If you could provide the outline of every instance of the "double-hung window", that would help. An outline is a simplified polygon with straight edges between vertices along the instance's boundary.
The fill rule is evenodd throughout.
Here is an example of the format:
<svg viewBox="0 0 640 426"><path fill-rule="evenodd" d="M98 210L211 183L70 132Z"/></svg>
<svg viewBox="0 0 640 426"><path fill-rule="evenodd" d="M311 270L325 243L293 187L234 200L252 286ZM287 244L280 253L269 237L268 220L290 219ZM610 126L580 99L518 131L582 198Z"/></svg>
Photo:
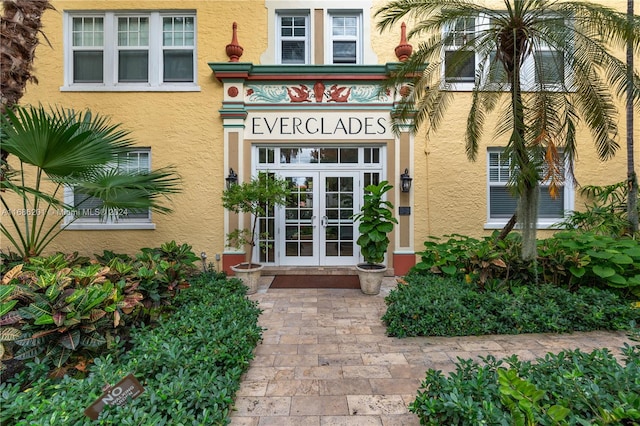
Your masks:
<svg viewBox="0 0 640 426"><path fill-rule="evenodd" d="M447 83L469 83L473 84L475 80L476 60L476 56L474 50L468 46L475 36L476 18L465 18L456 20L454 26L445 30L444 51L444 78Z"/></svg>
<svg viewBox="0 0 640 426"><path fill-rule="evenodd" d="M344 65L361 64L372 60L374 53L364 41L371 30L369 22L364 22L362 5L369 5L369 1L357 0L345 3L344 8L332 3L330 9L322 0L309 0L304 2L304 9L279 9L280 2L266 0L266 4L273 7L274 20L269 22L269 34L275 34L270 40L270 46L262 59L265 63L272 60L281 65L322 65L327 64Z"/></svg>
<svg viewBox="0 0 640 426"><path fill-rule="evenodd" d="M279 57L282 64L305 64L310 62L310 38L309 17L308 13L282 13L278 15L279 53Z"/></svg>
<svg viewBox="0 0 640 426"><path fill-rule="evenodd" d="M361 42L361 14L330 12L331 32L331 42L330 46L331 52L331 59L333 64L355 64L361 62L360 56Z"/></svg>
<svg viewBox="0 0 640 426"><path fill-rule="evenodd" d="M71 56L73 81L77 83L86 83L91 84L95 83L102 84L104 80L104 18L96 16L79 16L72 19L72 32L71 37L72 43L72 54Z"/></svg>
<svg viewBox="0 0 640 426"><path fill-rule="evenodd" d="M488 217L487 228L500 228L507 222L516 211L517 205L517 200L511 193L507 185L511 177L510 160L504 154L503 148L489 148L487 155L487 205ZM564 184L558 188L558 195L554 198L550 195L548 182L540 182L540 191L538 207L538 228L545 228L563 220L565 213L573 209L573 187L571 179L567 177L565 172Z"/></svg>
<svg viewBox="0 0 640 426"><path fill-rule="evenodd" d="M65 73L65 84L62 90L121 91L166 90L176 91L187 90L198 90L196 83L196 18L194 13L158 12L75 12L66 14Z"/></svg>
<svg viewBox="0 0 640 426"><path fill-rule="evenodd" d="M554 87L558 87L565 84L565 64L563 52L558 51L547 48L542 48L533 53L533 63L529 66L534 66L534 82L536 87L543 87L548 90Z"/></svg>
<svg viewBox="0 0 640 426"><path fill-rule="evenodd" d="M101 200L87 195L68 187L65 191L65 203L74 206L73 216L67 216L68 229L154 229L155 225L151 221L151 212L147 209L141 209L104 208ZM138 148L119 155L110 166L128 173L148 173L151 169L151 152L149 148Z"/></svg>
<svg viewBox="0 0 640 426"><path fill-rule="evenodd" d="M118 73L117 81L120 83L147 83L149 80L149 18L145 16L136 16L132 17L117 17L117 53Z"/></svg>

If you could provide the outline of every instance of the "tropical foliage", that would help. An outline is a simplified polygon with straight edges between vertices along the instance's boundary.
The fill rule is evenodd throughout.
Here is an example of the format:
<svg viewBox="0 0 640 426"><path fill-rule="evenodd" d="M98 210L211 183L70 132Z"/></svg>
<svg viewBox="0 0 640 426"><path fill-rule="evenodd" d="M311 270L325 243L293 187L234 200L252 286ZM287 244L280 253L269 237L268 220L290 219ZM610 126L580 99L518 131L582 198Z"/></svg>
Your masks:
<svg viewBox="0 0 640 426"><path fill-rule="evenodd" d="M585 231L591 231L598 234L619 237L625 235L630 236L634 235L629 225L633 221L629 217L629 205L633 198L628 181L614 184L601 186L590 185L581 187L579 193L587 200L584 211L574 211L569 214L564 221L558 224L559 228L575 229ZM640 206L637 201L638 195L636 191L635 200L635 214L638 215Z"/></svg>
<svg viewBox="0 0 640 426"><path fill-rule="evenodd" d="M514 281L506 285L494 282L482 289L457 278L430 275L424 276L413 274L404 278L404 282L391 291L385 300L388 308L382 318L387 327L387 334L398 337L433 336L461 336L534 333L569 333L575 331L613 330L630 329L632 323L640 321L640 311L627 300L610 290L586 287L574 291L551 284L531 285Z"/></svg>
<svg viewBox="0 0 640 426"><path fill-rule="evenodd" d="M112 347L62 377L53 379L47 375L47 366L36 359L27 361L24 369L17 375L0 381L0 423L4 425L38 424L43 425L74 424L91 424L83 411L101 396L105 383L115 384L130 372L139 379L145 390L139 397L123 406L106 406L95 424L108 425L171 425L180 424L219 425L228 424L234 398L261 336L262 330L257 323L260 312L256 302L245 297L246 287L237 279L226 279L223 275L207 273L189 279L190 287L175 297L173 314L161 318L151 326L130 327L129 339L114 341Z"/></svg>
<svg viewBox="0 0 640 426"><path fill-rule="evenodd" d="M180 290L188 287L188 281L196 272L194 262L198 259L189 245L172 241L155 248L143 248L134 258L105 251L102 262L73 254L67 255L60 253L44 257L31 257L27 261L11 266L2 265L0 271L0 359L28 360L37 357L41 362L54 368L61 374L66 374L69 363L83 356L91 357L101 350L108 349L127 327L155 321L170 309Z"/></svg>
<svg viewBox="0 0 640 426"><path fill-rule="evenodd" d="M422 259L411 271L423 275L437 275L456 278L474 284L479 290L501 288L506 291L511 286L524 282L533 283L549 283L572 291L584 287L607 288L626 298L634 300L640 299L640 245L637 240L629 238L615 238L609 235L598 235L590 232L574 231L562 231L549 238L538 241L539 254L536 263L524 262L520 258L521 242L519 236L508 237L504 240L498 240L493 236L480 239L459 235L450 235L443 239L433 238L424 243L424 250L418 253Z"/></svg>
<svg viewBox="0 0 640 426"><path fill-rule="evenodd" d="M359 236L357 242L361 249L362 255L366 263L373 264L377 264L382 263L390 241L388 235L393 229L394 224L398 223L397 219L393 216L393 204L389 201L384 199L384 194L393 188L387 181L383 181L376 185L369 185L364 188L364 200L360 213L354 215L354 221L359 222Z"/></svg>
<svg viewBox="0 0 640 426"><path fill-rule="evenodd" d="M494 134L506 143L506 153L512 173L509 186L518 198L517 217L523 233L522 259L532 260L536 254L537 201L540 181L549 182L551 195L555 195L564 178L563 165L567 165L570 176L578 145L578 127L582 122L591 130L599 159L610 159L618 149L616 96L622 96L628 89L634 105L640 105L640 75L632 73L633 84L628 84L627 64L612 53L613 49L624 49L630 40L635 54L640 53L640 19L637 15L628 20L626 15L609 7L582 1L542 0L503 0L496 9L470 0L393 0L377 11L378 27L384 31L402 19L411 18L414 24L407 37L420 41L413 55L399 66L388 84L402 87L394 128L398 129L409 124L414 131L424 125L428 135L438 128L452 99L456 95L454 82L447 78L458 73L475 53L476 57L471 106L467 121L465 140L467 157L475 161L487 117L496 112L500 118ZM524 83L524 63L532 63L536 78ZM457 46L444 65L441 52L453 43L455 37ZM542 48L555 53L552 60L538 54ZM443 65L448 67L448 75L442 73Z"/></svg>
<svg viewBox="0 0 640 426"><path fill-rule="evenodd" d="M410 405L410 410L420 416L420 424L434 426L446 424L469 425L485 424L526 426L535 425L636 425L640 419L640 346L626 346L622 350L621 360L605 349L596 349L589 353L578 350L549 354L534 361L519 359L516 354L501 361L490 355L479 360L459 360L456 364L456 369L447 376L441 371L429 369L414 402Z"/></svg>
<svg viewBox="0 0 640 426"><path fill-rule="evenodd" d="M252 215L250 227L235 230L229 233L227 237L230 246L239 248L245 245L249 246L247 253L247 265L252 266L253 253L257 238L258 228L258 220L278 205L284 205L290 192L288 182L270 173L261 172L249 181L230 185L222 194L222 203L224 208L235 213L248 213Z"/></svg>
<svg viewBox="0 0 640 426"><path fill-rule="evenodd" d="M69 204L60 200L65 186L73 187L75 192L102 200L102 212L117 211L124 209L133 211L148 209L160 213L168 213L172 210L162 203L169 195L179 192L179 179L171 166L147 172L131 172L113 166L114 160L130 151L134 146L129 134L118 125L111 124L107 118L87 111L79 112L61 108L47 110L41 105L8 109L0 119L0 139L3 149L16 158L17 165L8 164L9 169L0 184L0 199L5 217L0 226L0 232L11 242L22 257L37 256L67 226L78 218L78 209L82 207L81 202Z"/></svg>

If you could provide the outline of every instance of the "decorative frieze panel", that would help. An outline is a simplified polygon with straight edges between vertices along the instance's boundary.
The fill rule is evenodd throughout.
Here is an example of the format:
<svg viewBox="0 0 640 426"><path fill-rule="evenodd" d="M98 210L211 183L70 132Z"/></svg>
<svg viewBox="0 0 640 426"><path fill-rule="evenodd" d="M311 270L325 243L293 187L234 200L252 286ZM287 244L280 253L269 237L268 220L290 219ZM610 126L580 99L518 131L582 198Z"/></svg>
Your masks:
<svg viewBox="0 0 640 426"><path fill-rule="evenodd" d="M336 103L365 104L388 103L392 102L392 97L390 92L381 88L380 84L345 84L341 82L318 81L313 84L305 84L276 85L268 84L246 84L246 91L245 104L257 104L322 103Z"/></svg>

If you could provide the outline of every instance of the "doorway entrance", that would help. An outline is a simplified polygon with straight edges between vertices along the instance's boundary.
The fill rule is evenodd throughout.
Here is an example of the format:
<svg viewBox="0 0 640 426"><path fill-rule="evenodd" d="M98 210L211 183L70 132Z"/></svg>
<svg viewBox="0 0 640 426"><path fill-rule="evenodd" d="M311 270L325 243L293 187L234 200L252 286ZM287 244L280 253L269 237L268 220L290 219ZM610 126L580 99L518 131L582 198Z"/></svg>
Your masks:
<svg viewBox="0 0 640 426"><path fill-rule="evenodd" d="M255 173L266 171L277 175L288 182L291 193L285 205L270 209L267 216L259 220L260 241L256 248L261 263L277 266L331 266L354 265L359 262L360 252L356 242L359 235L358 224L353 222L353 215L360 212L364 186L379 183L383 174L383 146L341 147L270 147L254 147Z"/></svg>
<svg viewBox="0 0 640 426"><path fill-rule="evenodd" d="M358 252L356 248L357 226L351 217L360 210L360 189L359 174L355 172L281 172L282 177L291 185L292 193L285 206L275 210L282 236L278 241L281 255L280 264L285 266L292 265L352 265L357 263Z"/></svg>

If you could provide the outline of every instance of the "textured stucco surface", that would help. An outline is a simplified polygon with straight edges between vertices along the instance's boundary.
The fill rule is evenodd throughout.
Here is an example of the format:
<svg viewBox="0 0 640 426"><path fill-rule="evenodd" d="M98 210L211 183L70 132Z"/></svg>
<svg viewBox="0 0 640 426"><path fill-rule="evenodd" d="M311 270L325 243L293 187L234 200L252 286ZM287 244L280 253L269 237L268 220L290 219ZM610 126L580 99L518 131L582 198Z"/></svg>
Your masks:
<svg viewBox="0 0 640 426"><path fill-rule="evenodd" d="M238 22L238 38L245 51L240 61L259 63L261 54L267 49L267 17L263 1L254 0L177 1L96 1L53 1L56 11L45 12L43 29L51 43L51 48L45 43L38 47L35 71L40 83L29 86L22 103L43 103L79 109L86 108L108 116L130 130L140 146L151 146L153 168L175 165L182 179L183 192L173 197L170 205L175 209L172 215L154 215L155 231L64 231L48 250L78 251L83 254L101 253L103 249L133 253L141 247L154 246L170 240L191 244L197 253L204 251L213 259L213 255L224 251L224 212L219 201L225 178L222 121L219 114L223 97L222 85L213 75L207 62L227 62L224 46L231 41L231 24ZM72 92L59 90L63 83L63 10L92 10L138 9L143 10L197 10L197 75L200 92ZM426 237L457 233L478 236L492 232L483 228L486 218L486 147L504 145L504 140L492 140L493 123L488 122L485 139L479 149L477 161L468 162L464 149L464 126L469 107L470 94L460 93L450 108L439 130L427 138L422 131L414 137L414 163L410 170L413 180L413 249L420 250ZM624 114L620 111L620 150L614 159L602 164L597 159L590 135L581 128L579 158L575 168L579 184L610 184L626 178L625 131ZM396 61L393 50L399 41L399 28L380 35L374 25L370 43L380 63ZM640 114L636 110L636 162L640 157ZM626 0L607 0L607 4L625 10ZM372 20L376 9L385 1L373 1ZM583 204L577 198L576 209ZM9 246L4 240L1 247Z"/></svg>

